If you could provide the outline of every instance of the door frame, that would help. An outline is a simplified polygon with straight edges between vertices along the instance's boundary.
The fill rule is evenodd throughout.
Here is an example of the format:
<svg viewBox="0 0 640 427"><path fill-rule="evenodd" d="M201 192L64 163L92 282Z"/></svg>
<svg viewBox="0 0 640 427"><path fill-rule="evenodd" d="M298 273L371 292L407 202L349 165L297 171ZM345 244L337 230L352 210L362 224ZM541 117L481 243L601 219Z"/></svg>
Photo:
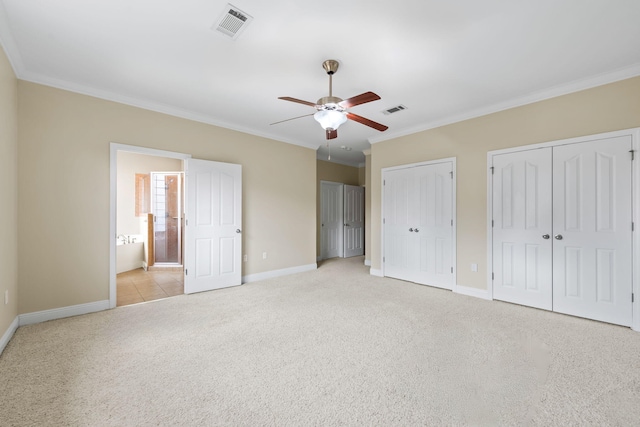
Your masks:
<svg viewBox="0 0 640 427"><path fill-rule="evenodd" d="M123 151L160 157L179 159L185 161L193 157L189 154L181 153L149 148L110 142L110 214L109 237L109 308L115 308L117 303L116 268L116 243L117 231L116 224L117 182L117 155L118 151Z"/></svg>
<svg viewBox="0 0 640 427"><path fill-rule="evenodd" d="M487 279L488 299L493 300L493 282L492 278L493 268L493 234L492 230L493 204L493 176L492 172L493 156L503 154L540 148L545 148L591 141L597 139L605 139L624 136L632 136L632 147L635 157L635 162L640 161L638 157L640 145L640 127L622 130L583 136L514 147L487 152ZM638 250L640 246L640 230L635 230L632 236L632 291L634 298L632 305L632 330L640 332L640 283L639 279L640 265ZM632 222L640 225L640 177L639 168L632 164L632 202Z"/></svg>
<svg viewBox="0 0 640 427"><path fill-rule="evenodd" d="M457 211L456 207L457 193L457 174L456 157L445 158L415 163L400 165L381 169L381 180L380 185L382 190L380 228L381 232L380 245L380 251L383 261L385 254L384 250L385 246L384 238L385 234L384 212L385 202L385 177L387 172L435 164L451 162L453 175L452 178L452 216L453 220L452 231L452 265L453 269L452 286L452 292L458 292L457 275ZM385 278L385 263L381 262L380 276Z"/></svg>

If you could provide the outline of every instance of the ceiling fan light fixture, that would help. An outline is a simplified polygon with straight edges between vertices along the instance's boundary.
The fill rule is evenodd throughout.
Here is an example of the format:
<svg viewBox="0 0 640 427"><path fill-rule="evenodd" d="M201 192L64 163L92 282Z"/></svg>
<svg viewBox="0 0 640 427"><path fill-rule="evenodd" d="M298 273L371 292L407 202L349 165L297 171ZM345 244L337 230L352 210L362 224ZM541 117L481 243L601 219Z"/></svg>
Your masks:
<svg viewBox="0 0 640 427"><path fill-rule="evenodd" d="M343 111L335 110L318 110L314 115L314 119L321 125L323 129L327 130L328 129L337 130L339 126L347 121L346 115Z"/></svg>

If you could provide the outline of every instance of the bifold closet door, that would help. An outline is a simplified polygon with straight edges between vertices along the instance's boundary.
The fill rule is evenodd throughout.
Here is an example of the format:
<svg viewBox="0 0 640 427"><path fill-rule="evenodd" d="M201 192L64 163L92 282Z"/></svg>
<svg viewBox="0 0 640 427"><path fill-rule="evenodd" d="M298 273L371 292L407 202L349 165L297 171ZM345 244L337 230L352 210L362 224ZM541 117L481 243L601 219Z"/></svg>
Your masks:
<svg viewBox="0 0 640 427"><path fill-rule="evenodd" d="M364 224L365 220L364 215L364 187L354 186L344 184L344 258L364 255Z"/></svg>
<svg viewBox="0 0 640 427"><path fill-rule="evenodd" d="M550 310L552 309L552 192L552 148L545 148L497 155L493 157L493 270L494 275L493 298L500 300Z"/></svg>
<svg viewBox="0 0 640 427"><path fill-rule="evenodd" d="M553 208L554 225L553 290L553 307L554 311L622 325L630 326L632 318L632 211L631 198L632 162L630 152L632 148L631 137L627 136L554 147L553 156L554 165Z"/></svg>

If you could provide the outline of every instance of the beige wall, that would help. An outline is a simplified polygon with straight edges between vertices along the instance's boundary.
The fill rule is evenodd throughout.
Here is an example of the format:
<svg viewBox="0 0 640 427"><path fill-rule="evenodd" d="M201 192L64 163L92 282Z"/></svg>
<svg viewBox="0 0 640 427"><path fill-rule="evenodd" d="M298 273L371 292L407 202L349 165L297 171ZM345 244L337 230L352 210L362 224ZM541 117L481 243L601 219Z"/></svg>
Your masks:
<svg viewBox="0 0 640 427"><path fill-rule="evenodd" d="M0 243L0 337L2 337L18 314L18 226L18 109L18 83L11 66L4 52L0 46L0 201L0 222L2 229ZM9 291L9 304L4 304L5 291Z"/></svg>
<svg viewBox="0 0 640 427"><path fill-rule="evenodd" d="M135 216L135 175L139 173L144 174L155 172L183 171L183 162L179 159L160 157L128 152L120 151L117 157L117 197L116 234L134 235L141 233L140 225L141 219Z"/></svg>
<svg viewBox="0 0 640 427"><path fill-rule="evenodd" d="M195 158L242 164L243 168L243 249L249 260L243 264L243 276L315 263L315 224L316 154L313 150L99 99L22 81L18 82L19 127L18 165L19 185L19 314L109 299L109 182L110 142L120 143L191 154ZM262 260L262 252L268 252L268 259Z"/></svg>
<svg viewBox="0 0 640 427"><path fill-rule="evenodd" d="M365 156L365 178L364 182L365 188L365 262L370 266L371 258L371 232L372 228L371 217L371 153L369 149L364 152Z"/></svg>
<svg viewBox="0 0 640 427"><path fill-rule="evenodd" d="M320 181L328 181L357 186L360 185L359 181L360 173L359 168L325 161L321 160L317 160L317 171L316 204L317 208L316 213L316 251L317 257L320 257L321 251L320 231L321 229L321 200Z"/></svg>
<svg viewBox="0 0 640 427"><path fill-rule="evenodd" d="M516 108L379 143L372 145L372 209L370 221L373 225L371 241L372 247L371 256L372 268L381 270L381 168L449 157L457 157L457 275L458 285L486 289L487 249L486 213L487 175L486 155L488 151L636 127L640 127L640 77L618 82ZM477 263L479 267L477 274L470 271L470 263Z"/></svg>
<svg viewBox="0 0 640 427"><path fill-rule="evenodd" d="M366 178L366 166L364 167L359 167L358 170L358 186L365 186Z"/></svg>

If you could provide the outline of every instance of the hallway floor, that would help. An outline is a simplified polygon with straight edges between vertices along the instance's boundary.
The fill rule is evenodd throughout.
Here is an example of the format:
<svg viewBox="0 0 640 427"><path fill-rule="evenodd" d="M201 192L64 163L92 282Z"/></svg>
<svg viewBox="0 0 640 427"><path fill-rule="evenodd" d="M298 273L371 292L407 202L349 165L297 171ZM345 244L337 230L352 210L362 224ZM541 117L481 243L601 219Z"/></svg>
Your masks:
<svg viewBox="0 0 640 427"><path fill-rule="evenodd" d="M139 268L139 269L128 271L117 275L117 306L121 306L165 298L183 294L184 290L183 273L172 271L149 271Z"/></svg>

